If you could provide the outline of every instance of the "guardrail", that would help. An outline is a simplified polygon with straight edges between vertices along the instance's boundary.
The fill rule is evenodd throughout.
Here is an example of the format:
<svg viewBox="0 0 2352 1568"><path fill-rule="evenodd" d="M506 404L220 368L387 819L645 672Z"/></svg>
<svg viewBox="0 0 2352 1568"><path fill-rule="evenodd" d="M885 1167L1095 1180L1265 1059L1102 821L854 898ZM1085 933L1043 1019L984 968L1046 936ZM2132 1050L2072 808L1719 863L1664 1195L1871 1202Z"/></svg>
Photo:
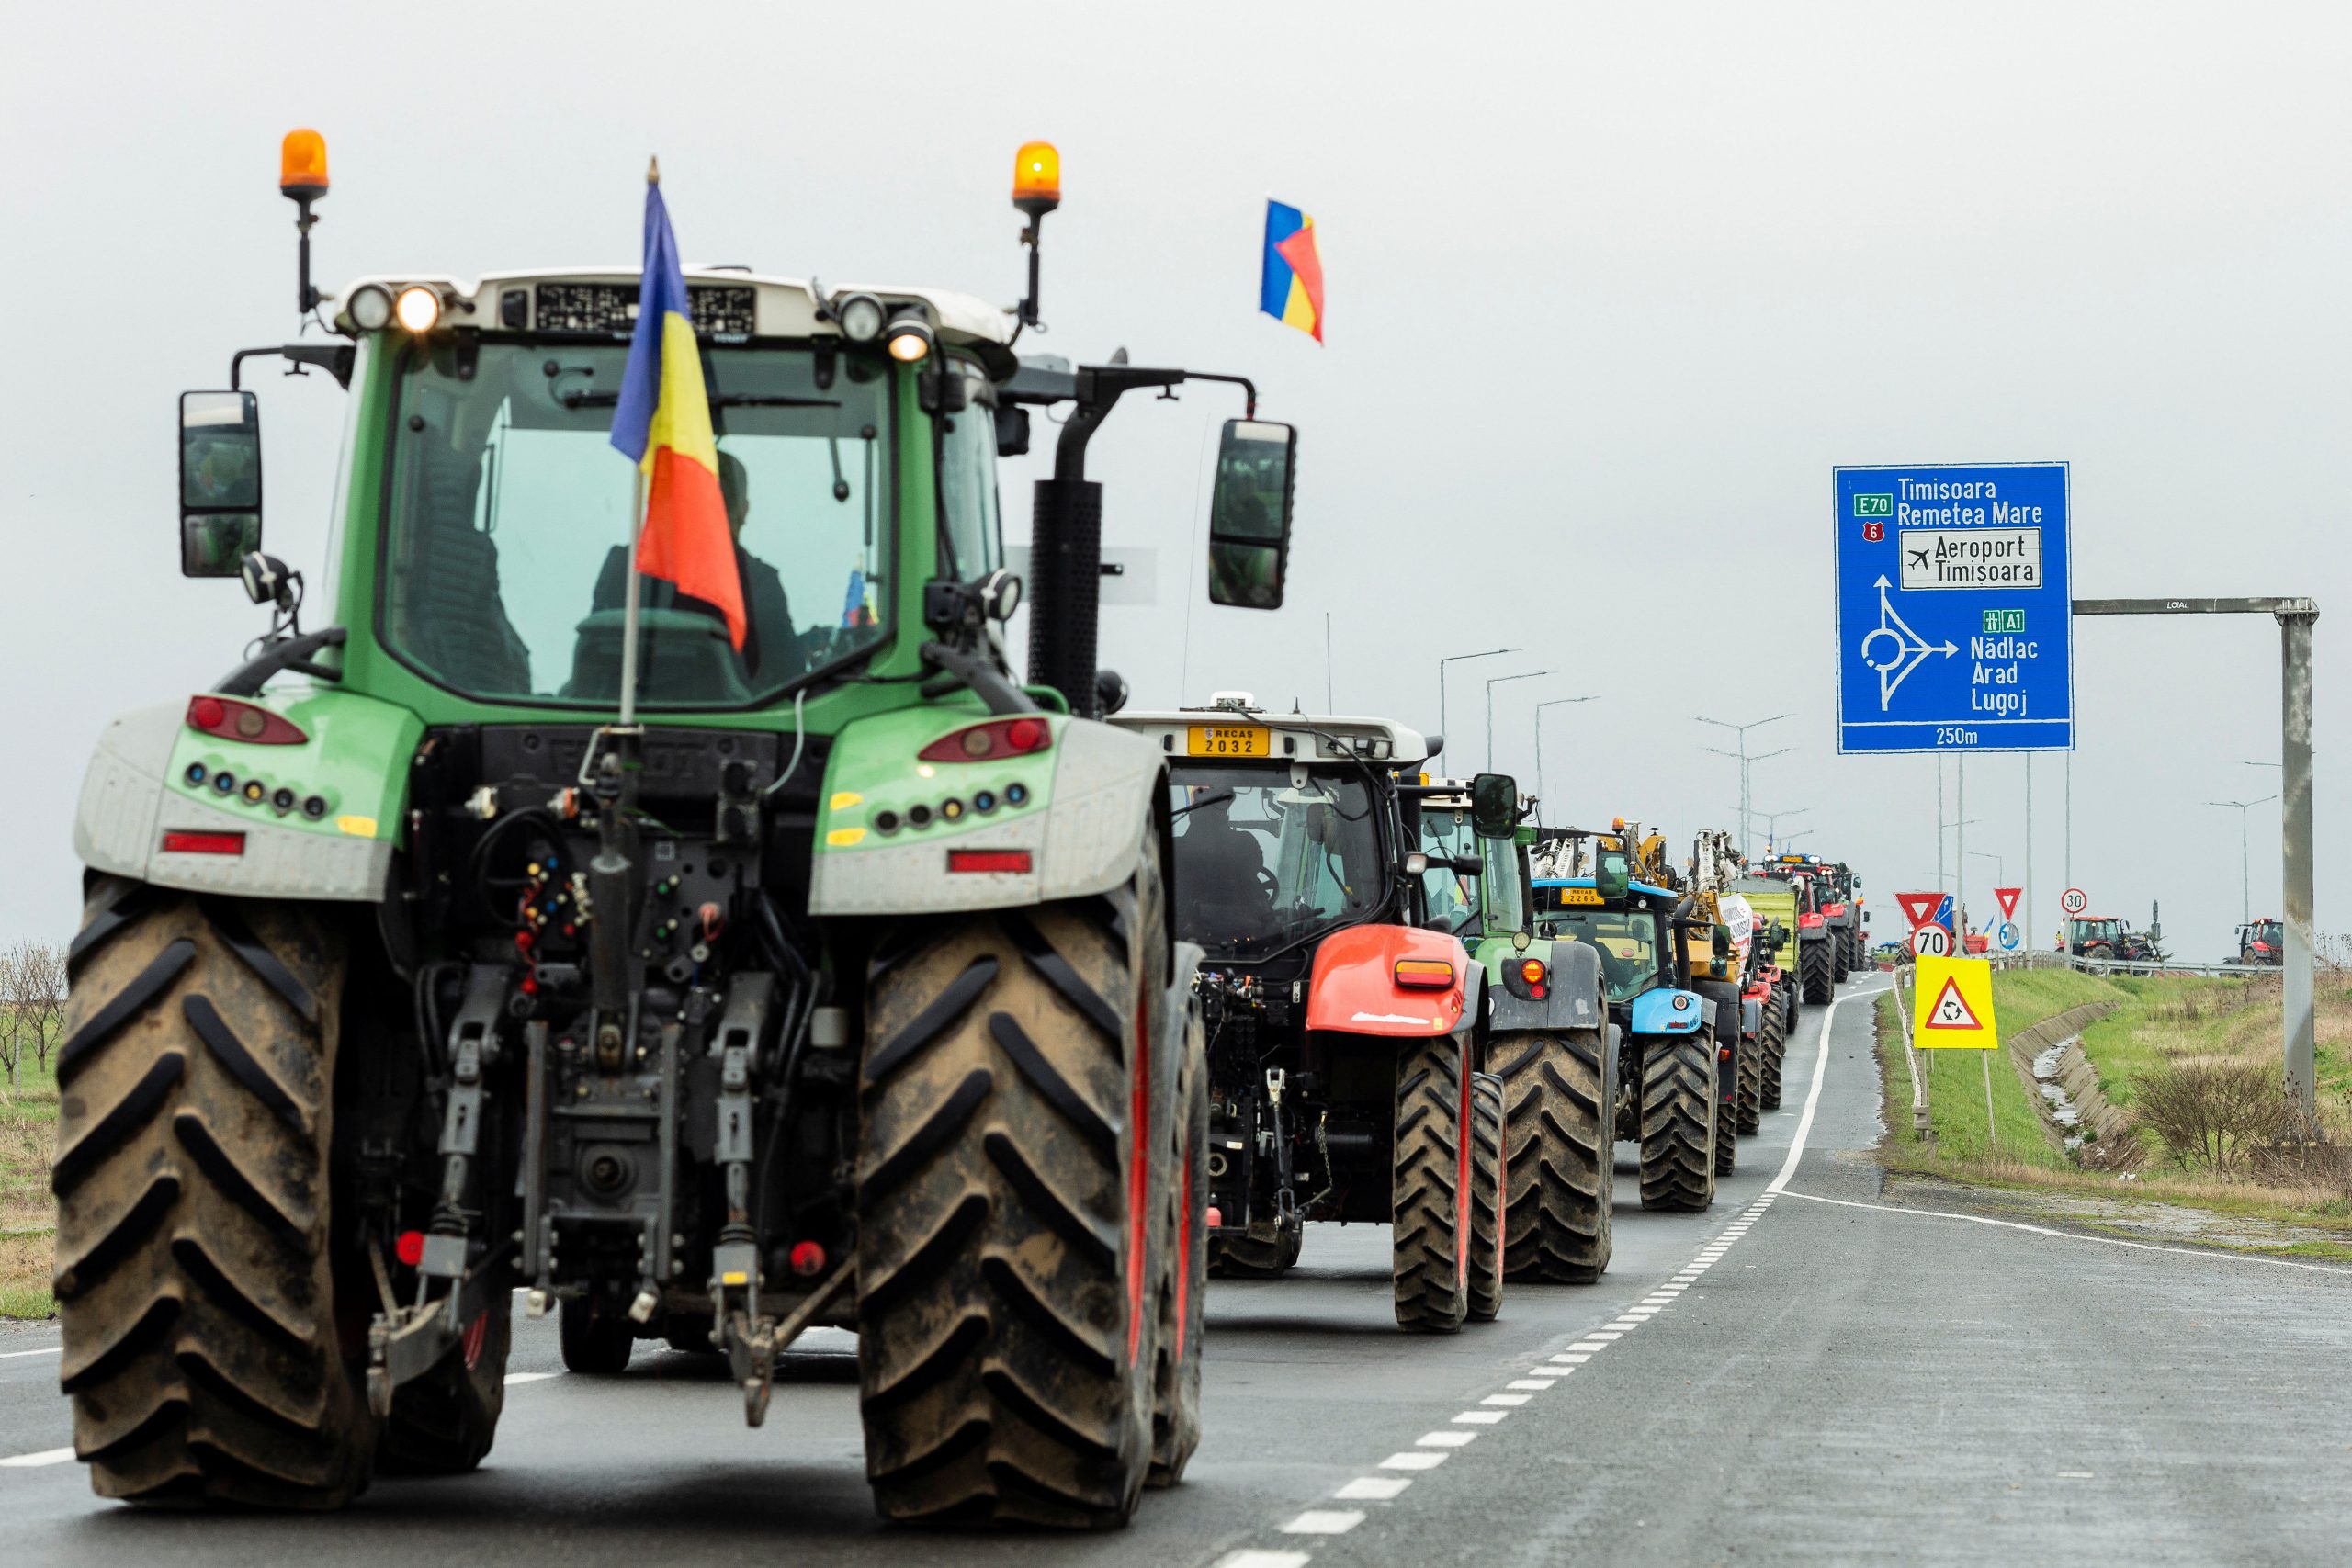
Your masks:
<svg viewBox="0 0 2352 1568"><path fill-rule="evenodd" d="M2152 960L2103 959L2047 950L2030 950L2014 953L1986 953L1995 968L2069 968L2084 974L2121 974L2143 976L2167 975L2225 976L2256 976L2281 974L2280 965L2224 963L2193 963L2172 959ZM1898 966L1909 964L1909 954L1897 960Z"/></svg>

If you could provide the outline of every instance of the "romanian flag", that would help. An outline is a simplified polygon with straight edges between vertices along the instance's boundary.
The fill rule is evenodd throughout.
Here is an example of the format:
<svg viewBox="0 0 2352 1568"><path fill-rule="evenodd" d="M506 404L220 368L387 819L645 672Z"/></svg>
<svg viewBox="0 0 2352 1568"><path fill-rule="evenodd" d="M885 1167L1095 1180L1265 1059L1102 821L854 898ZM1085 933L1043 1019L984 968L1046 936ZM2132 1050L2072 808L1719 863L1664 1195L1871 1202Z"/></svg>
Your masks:
<svg viewBox="0 0 2352 1568"><path fill-rule="evenodd" d="M1297 209L1269 199L1267 207L1261 280L1261 310L1288 325L1310 333L1319 344L1323 339L1324 295L1322 268L1313 219Z"/></svg>
<svg viewBox="0 0 2352 1568"><path fill-rule="evenodd" d="M646 510L635 548L638 573L673 582L680 594L716 606L724 617L734 648L742 649L748 626L736 552L719 478L718 454L678 249L656 178L648 180L639 306L610 439L614 446L638 462L645 478Z"/></svg>

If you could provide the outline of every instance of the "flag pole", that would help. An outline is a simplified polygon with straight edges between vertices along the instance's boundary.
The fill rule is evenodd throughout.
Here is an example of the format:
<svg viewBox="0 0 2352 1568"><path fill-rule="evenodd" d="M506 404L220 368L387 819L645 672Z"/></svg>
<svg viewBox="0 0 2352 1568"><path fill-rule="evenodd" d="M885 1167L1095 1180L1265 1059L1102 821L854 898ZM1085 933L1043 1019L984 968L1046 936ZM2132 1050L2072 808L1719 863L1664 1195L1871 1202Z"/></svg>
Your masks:
<svg viewBox="0 0 2352 1568"><path fill-rule="evenodd" d="M634 724L638 684L639 642L640 621L640 581L638 570L638 551L643 525L646 502L644 470L640 463L633 473L633 496L628 525L625 614L618 720L619 727L628 728ZM650 157L647 179L649 186L659 186L658 157ZM645 283L640 276L640 300L645 295Z"/></svg>

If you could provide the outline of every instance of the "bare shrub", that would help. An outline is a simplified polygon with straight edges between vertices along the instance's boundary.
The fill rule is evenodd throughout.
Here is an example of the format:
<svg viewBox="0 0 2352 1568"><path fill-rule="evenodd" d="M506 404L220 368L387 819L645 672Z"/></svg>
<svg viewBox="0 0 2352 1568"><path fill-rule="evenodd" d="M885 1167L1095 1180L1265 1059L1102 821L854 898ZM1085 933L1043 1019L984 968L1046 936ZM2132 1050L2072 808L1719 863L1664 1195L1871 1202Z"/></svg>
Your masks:
<svg viewBox="0 0 2352 1568"><path fill-rule="evenodd" d="M2277 1068L2251 1062L2203 1059L2171 1062L2140 1080L2134 1090L2134 1107L2143 1123L2156 1130L2173 1158L2182 1166L2225 1173L2252 1169L2259 1155L2267 1158L2302 1135L2302 1122L2281 1095Z"/></svg>

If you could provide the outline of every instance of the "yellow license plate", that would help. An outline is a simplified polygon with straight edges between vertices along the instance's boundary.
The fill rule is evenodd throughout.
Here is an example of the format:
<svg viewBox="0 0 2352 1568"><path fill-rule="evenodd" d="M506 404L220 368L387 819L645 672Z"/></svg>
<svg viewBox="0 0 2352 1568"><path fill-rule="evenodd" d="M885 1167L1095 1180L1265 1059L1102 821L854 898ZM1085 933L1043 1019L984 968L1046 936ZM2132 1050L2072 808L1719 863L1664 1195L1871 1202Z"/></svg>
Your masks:
<svg viewBox="0 0 2352 1568"><path fill-rule="evenodd" d="M1271 732L1267 728L1256 726L1196 725L1188 727L1188 754L1196 757L1261 758L1271 756Z"/></svg>
<svg viewBox="0 0 2352 1568"><path fill-rule="evenodd" d="M1596 889L1578 887L1566 887L1557 889L1561 905L1565 907L1578 906L1602 906L1604 901Z"/></svg>

